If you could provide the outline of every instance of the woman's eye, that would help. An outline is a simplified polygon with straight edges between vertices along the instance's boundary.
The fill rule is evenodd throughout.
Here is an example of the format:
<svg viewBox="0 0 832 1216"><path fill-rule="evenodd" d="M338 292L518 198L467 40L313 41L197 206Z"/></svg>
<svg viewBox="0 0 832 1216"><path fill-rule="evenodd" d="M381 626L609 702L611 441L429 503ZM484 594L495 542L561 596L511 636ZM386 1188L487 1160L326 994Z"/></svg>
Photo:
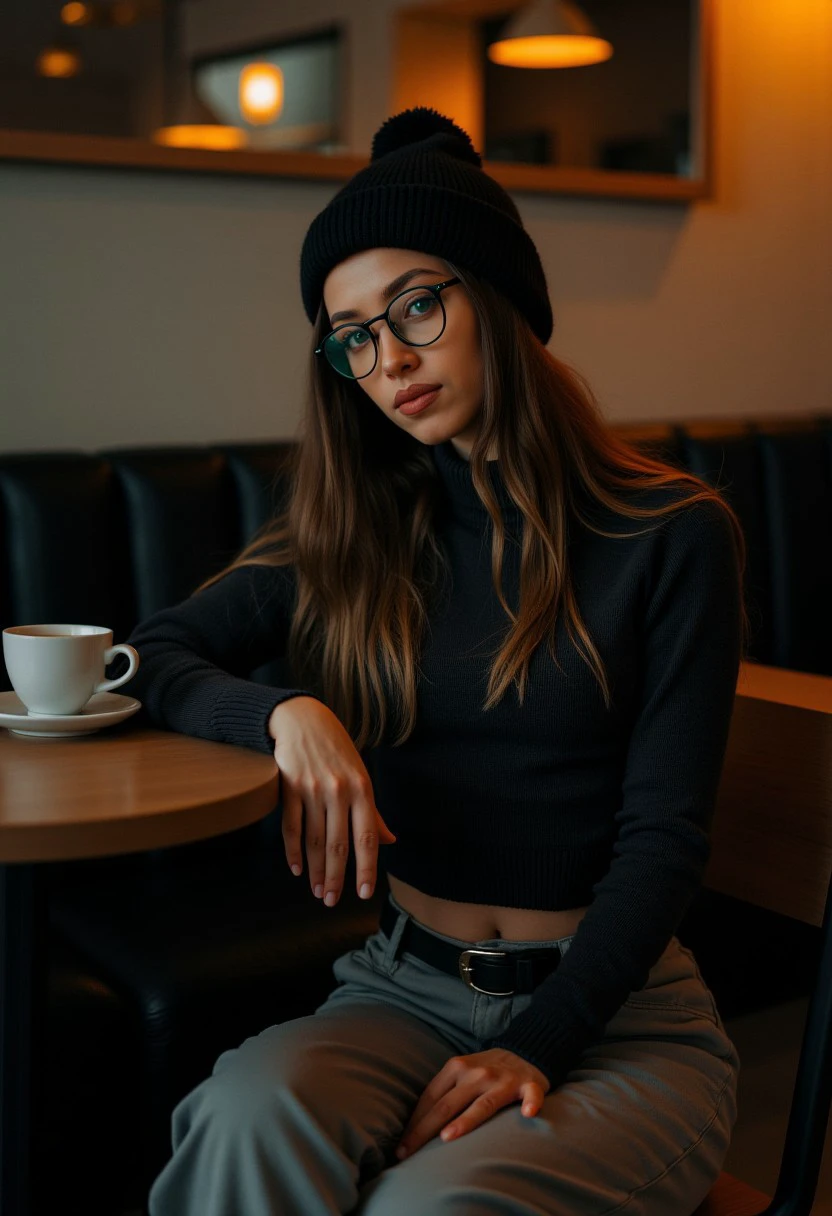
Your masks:
<svg viewBox="0 0 832 1216"><path fill-rule="evenodd" d="M339 337L339 341L342 346L349 350L355 350L360 348L363 344L361 339L367 340L367 335L365 331L361 330L353 330L346 333Z"/></svg>
<svg viewBox="0 0 832 1216"><path fill-rule="evenodd" d="M428 294L411 301L409 305L409 311L413 310L415 316L423 316L428 312L435 303L434 297Z"/></svg>

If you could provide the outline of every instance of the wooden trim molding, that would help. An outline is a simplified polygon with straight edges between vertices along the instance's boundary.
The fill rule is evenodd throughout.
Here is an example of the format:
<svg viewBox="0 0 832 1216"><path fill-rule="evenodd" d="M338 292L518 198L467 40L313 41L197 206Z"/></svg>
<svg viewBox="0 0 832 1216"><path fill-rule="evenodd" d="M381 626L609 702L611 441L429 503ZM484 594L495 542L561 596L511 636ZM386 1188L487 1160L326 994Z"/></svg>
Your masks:
<svg viewBox="0 0 832 1216"><path fill-rule="evenodd" d="M346 181L369 163L369 158L343 155L329 157L307 152L280 152L212 151L166 147L135 139L0 129L0 160L164 171L169 170L218 174L248 175L313 180ZM684 202L709 196L709 182L657 174L625 173L484 161L482 169L510 191Z"/></svg>

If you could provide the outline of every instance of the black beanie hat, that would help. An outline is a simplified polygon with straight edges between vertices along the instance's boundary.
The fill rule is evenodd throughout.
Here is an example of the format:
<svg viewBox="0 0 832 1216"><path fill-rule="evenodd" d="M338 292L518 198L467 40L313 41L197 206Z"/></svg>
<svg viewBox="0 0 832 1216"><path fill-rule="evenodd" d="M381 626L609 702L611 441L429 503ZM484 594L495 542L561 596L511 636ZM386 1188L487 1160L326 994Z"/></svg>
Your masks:
<svg viewBox="0 0 832 1216"><path fill-rule="evenodd" d="M544 346L552 335L553 320L544 271L536 247L523 226L517 207L502 186L481 169L482 162L467 133L450 119L422 105L388 118L374 135L370 164L355 174L314 219L304 239L300 261L301 293L306 314L314 324L322 298L324 281L332 268L350 255L369 248L388 247L412 249L444 258L488 281L514 303Z"/></svg>

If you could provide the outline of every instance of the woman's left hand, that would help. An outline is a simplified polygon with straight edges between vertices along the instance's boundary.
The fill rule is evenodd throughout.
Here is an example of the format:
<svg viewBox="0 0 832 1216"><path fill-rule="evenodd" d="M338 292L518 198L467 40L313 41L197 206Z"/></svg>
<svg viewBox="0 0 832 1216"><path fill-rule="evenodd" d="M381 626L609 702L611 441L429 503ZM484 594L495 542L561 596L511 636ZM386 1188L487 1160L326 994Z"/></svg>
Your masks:
<svg viewBox="0 0 832 1216"><path fill-rule="evenodd" d="M522 1114L529 1116L537 1114L550 1087L549 1081L538 1068L506 1049L494 1048L478 1053L450 1058L423 1092L403 1132L396 1156L400 1158L411 1155L439 1132L442 1140L449 1140L466 1133L487 1120L502 1108L516 1101L523 1101Z"/></svg>

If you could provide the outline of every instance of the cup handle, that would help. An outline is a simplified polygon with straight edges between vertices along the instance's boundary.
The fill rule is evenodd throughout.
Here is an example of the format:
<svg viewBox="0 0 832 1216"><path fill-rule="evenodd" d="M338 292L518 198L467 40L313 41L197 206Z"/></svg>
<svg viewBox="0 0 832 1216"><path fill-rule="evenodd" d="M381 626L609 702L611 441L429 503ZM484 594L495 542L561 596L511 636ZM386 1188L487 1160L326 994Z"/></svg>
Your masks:
<svg viewBox="0 0 832 1216"><path fill-rule="evenodd" d="M139 656L135 648L127 644L118 644L107 649L104 655L105 667L110 664L118 652L127 655L130 665L126 673L114 680L104 680L96 686L95 693L112 690L124 684L134 676L139 666Z"/></svg>

